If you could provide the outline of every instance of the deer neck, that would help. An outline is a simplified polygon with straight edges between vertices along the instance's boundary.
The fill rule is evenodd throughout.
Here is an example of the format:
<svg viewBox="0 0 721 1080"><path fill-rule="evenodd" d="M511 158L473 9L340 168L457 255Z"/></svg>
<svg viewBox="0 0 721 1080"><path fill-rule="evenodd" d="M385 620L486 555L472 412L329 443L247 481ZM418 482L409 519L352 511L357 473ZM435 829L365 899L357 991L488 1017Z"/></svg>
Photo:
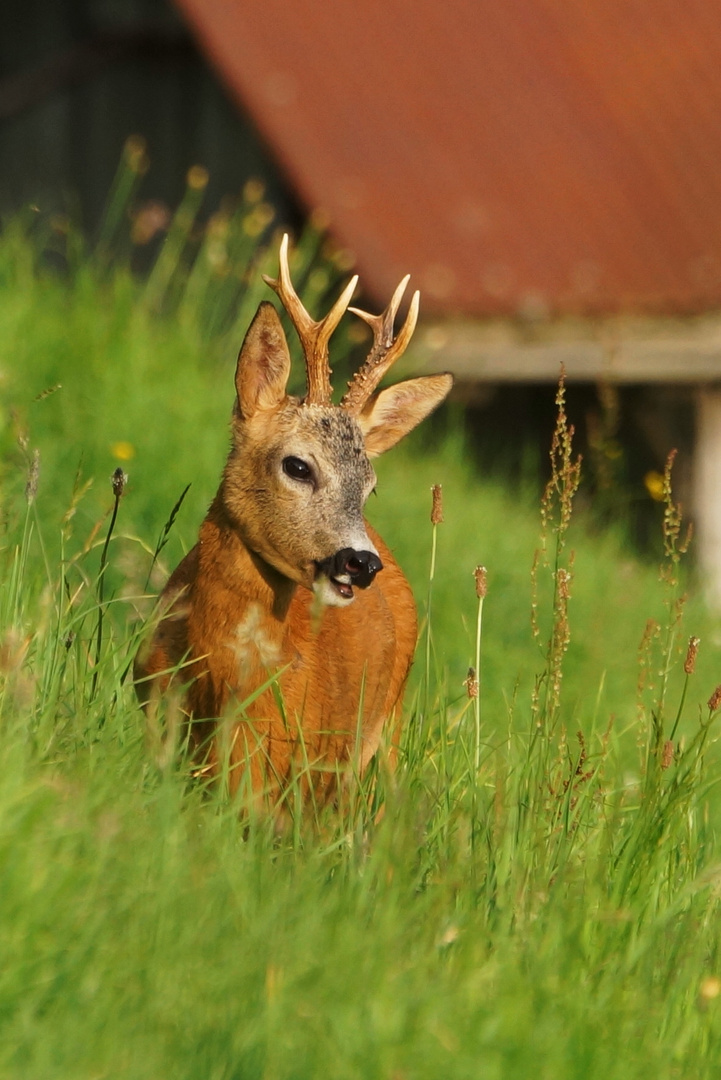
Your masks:
<svg viewBox="0 0 721 1080"><path fill-rule="evenodd" d="M200 562L201 572L205 578L216 583L236 595L239 607L253 603L257 604L279 623L285 622L291 601L298 586L249 549L230 519L218 492L200 529Z"/></svg>

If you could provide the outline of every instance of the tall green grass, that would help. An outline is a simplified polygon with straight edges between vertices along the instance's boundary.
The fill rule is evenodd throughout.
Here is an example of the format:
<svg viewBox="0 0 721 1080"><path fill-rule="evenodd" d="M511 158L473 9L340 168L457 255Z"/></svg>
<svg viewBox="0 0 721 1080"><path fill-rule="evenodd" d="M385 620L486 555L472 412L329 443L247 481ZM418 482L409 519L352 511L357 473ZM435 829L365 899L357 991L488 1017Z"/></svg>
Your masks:
<svg viewBox="0 0 721 1080"><path fill-rule="evenodd" d="M721 984L716 735L719 675L713 623L690 591L684 564L685 531L667 467L665 513L659 523L661 573L635 561L615 535L594 536L574 508L578 469L562 392L541 516L528 498L477 477L457 437L425 448L422 434L379 462L379 496L368 509L413 581L423 620L398 769L391 774L382 755L363 783L350 784L339 806L298 816L285 835L193 774L171 712L147 730L126 674L163 575L192 542L224 458L235 347L228 328L210 342L174 302L148 311L140 283L124 269L83 255L67 278L47 274L23 231L10 229L0 241L0 398L3 410L0 611L0 1075L11 1078L480 1077L500 1078L715 1077L721 1065ZM443 483L444 521L431 524L431 484ZM473 570L487 566L487 594L478 597Z"/></svg>

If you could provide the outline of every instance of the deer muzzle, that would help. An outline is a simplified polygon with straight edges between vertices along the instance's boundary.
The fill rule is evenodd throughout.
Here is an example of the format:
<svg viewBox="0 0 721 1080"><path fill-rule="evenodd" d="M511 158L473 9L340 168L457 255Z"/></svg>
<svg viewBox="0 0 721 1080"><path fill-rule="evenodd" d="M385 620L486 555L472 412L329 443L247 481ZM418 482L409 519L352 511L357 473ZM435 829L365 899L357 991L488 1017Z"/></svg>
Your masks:
<svg viewBox="0 0 721 1080"><path fill-rule="evenodd" d="M316 562L317 574L327 577L342 597L351 600L353 586L364 589L371 584L376 574L384 567L377 553L345 547L328 558Z"/></svg>

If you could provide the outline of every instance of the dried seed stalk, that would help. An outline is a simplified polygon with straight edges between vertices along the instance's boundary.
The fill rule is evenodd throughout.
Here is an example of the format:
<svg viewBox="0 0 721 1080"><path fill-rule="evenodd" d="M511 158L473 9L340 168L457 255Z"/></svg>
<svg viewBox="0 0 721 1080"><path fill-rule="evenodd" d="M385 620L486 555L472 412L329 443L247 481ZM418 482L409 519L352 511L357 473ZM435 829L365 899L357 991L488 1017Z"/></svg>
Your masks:
<svg viewBox="0 0 721 1080"><path fill-rule="evenodd" d="M580 455L574 459L572 446L574 429L568 422L565 407L565 372L562 367L556 396L557 416L550 451L551 473L541 500L541 548L535 553L532 571L532 599L531 620L534 637L539 638L537 611L538 599L538 575L541 564L550 567L553 580L553 625L546 653L547 691L545 706L546 721L550 723L559 706L564 657L570 641L570 628L568 612L573 576L573 551L564 567L561 562L572 514L574 496L579 486L582 460ZM548 538L550 533L555 534L555 549L552 567L548 558ZM533 707L537 724L540 720L540 702L536 696Z"/></svg>
<svg viewBox="0 0 721 1080"><path fill-rule="evenodd" d="M95 697L103 636L104 600L104 584L108 549L115 525L117 517L120 499L127 483L128 477L119 466L112 475L111 480L114 502L110 523L101 554L98 579L98 618L93 676L91 687L91 699Z"/></svg>

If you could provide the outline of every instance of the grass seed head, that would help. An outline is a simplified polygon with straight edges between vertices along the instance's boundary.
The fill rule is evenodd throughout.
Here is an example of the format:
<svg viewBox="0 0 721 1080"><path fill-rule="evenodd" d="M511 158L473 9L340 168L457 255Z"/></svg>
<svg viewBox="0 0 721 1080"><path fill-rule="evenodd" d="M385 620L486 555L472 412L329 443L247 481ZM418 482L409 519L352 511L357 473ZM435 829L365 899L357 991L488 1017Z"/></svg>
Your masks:
<svg viewBox="0 0 721 1080"><path fill-rule="evenodd" d="M442 523L444 519L443 514L442 485L436 484L432 486L432 505L430 521L434 525Z"/></svg>
<svg viewBox="0 0 721 1080"><path fill-rule="evenodd" d="M117 467L112 474L111 480L113 493L116 498L120 498L128 481L128 476L121 467Z"/></svg>
<svg viewBox="0 0 721 1080"><path fill-rule="evenodd" d="M694 673L695 667L700 641L699 637L691 636L689 639L686 657L684 663L684 670L685 674L690 675Z"/></svg>
<svg viewBox="0 0 721 1080"><path fill-rule="evenodd" d="M683 521L683 510L681 504L673 502L672 479L672 471L677 453L677 449L672 449L667 458L664 471L663 486L663 492L664 512L662 530L663 534L664 552L667 562L661 569L661 579L672 585L676 585L678 581L678 574L677 569L682 555L686 553L692 538L692 530L690 526L686 530L685 538L681 539L681 529Z"/></svg>
<svg viewBox="0 0 721 1080"><path fill-rule="evenodd" d="M466 689L468 697L471 700L478 698L479 690L479 682L475 668L471 666L468 670L467 678L465 679L463 684Z"/></svg>
<svg viewBox="0 0 721 1080"><path fill-rule="evenodd" d="M485 566L477 566L474 571L476 593L477 599L484 599L487 593L487 571Z"/></svg>
<svg viewBox="0 0 721 1080"><path fill-rule="evenodd" d="M25 489L25 497L28 505L32 505L35 499L37 493L39 477L40 459L40 451L36 448L33 452L29 468Z"/></svg>
<svg viewBox="0 0 721 1080"><path fill-rule="evenodd" d="M167 231L171 220L171 215L167 206L158 200L149 200L140 207L133 217L130 236L133 244L140 246L147 244L159 233Z"/></svg>
<svg viewBox="0 0 721 1080"><path fill-rule="evenodd" d="M556 397L557 416L552 438L550 454L551 474L541 499L541 529L542 547L545 554L548 531L551 527L556 535L557 554L563 549L566 535L571 520L573 500L580 482L582 459L580 455L573 459L572 450L574 427L569 425L565 408L565 370L562 364Z"/></svg>
<svg viewBox="0 0 721 1080"><path fill-rule="evenodd" d="M564 602L570 600L570 586L572 578L571 572L565 568L560 567L557 573L557 582L559 599Z"/></svg>
<svg viewBox="0 0 721 1080"><path fill-rule="evenodd" d="M196 191L203 191L209 182L209 172L204 166L198 165L194 165L188 170L186 181L190 189Z"/></svg>
<svg viewBox="0 0 721 1080"><path fill-rule="evenodd" d="M145 174L149 167L149 159L147 153L147 145L145 139L141 136L136 134L127 138L124 147L124 160L127 167L134 173L141 176Z"/></svg>

